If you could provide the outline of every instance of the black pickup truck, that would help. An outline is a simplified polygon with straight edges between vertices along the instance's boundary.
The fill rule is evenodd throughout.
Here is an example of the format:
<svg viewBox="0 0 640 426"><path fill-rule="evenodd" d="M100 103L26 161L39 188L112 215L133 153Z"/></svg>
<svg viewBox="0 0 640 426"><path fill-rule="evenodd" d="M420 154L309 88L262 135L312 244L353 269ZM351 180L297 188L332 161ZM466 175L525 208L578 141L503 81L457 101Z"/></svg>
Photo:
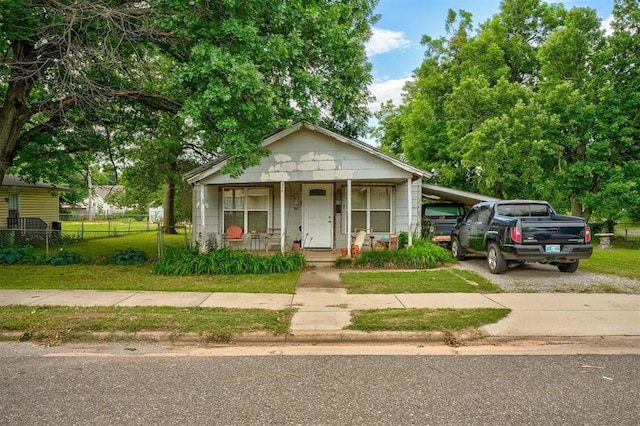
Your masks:
<svg viewBox="0 0 640 426"><path fill-rule="evenodd" d="M584 218L558 215L548 203L543 201L512 200L483 202L472 207L465 217L458 221L451 234L451 251L453 256L460 260L464 259L467 253L486 255L490 273L499 274L505 272L509 262L538 262L556 265L561 272L576 272L580 259L589 258L592 252L590 229Z"/></svg>

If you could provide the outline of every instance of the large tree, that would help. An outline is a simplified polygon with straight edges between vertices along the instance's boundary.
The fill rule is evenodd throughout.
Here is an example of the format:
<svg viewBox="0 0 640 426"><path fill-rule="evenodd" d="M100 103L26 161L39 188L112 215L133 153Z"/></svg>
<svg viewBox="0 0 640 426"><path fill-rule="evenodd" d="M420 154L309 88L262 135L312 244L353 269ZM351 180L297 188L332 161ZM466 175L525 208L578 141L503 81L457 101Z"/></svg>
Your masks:
<svg viewBox="0 0 640 426"><path fill-rule="evenodd" d="M73 152L97 150L91 144L93 138L83 138L84 129L91 129L91 124L101 119L101 110L105 104L115 100L147 103L154 108L177 112L179 105L161 94L146 91L144 87L145 74L143 53L162 35L150 25L151 10L145 3L122 1L95 2L91 1L0 0L0 8L3 12L0 24L0 95L2 102L0 113L0 179L14 163L15 156L22 150L37 151L39 145L49 143L62 151ZM66 134L54 134L61 128L67 129ZM52 136L59 136L57 140L52 141ZM53 154L47 153L44 159ZM66 145L73 139L71 146Z"/></svg>
<svg viewBox="0 0 640 426"><path fill-rule="evenodd" d="M546 198L564 212L613 220L626 211L631 214L638 209L638 158L638 72L637 68L639 15L637 1L616 0L614 10L613 33L606 37L594 10L575 7L569 10L537 0L503 0L499 14L480 25L474 34L469 15L451 13L446 23L449 33L439 41L426 38L425 60L406 89L403 103L396 108L386 105L379 116L381 127L378 131L384 148L401 152L407 159L434 171L440 183L505 198ZM458 21L458 27L452 31L452 23Z"/></svg>
<svg viewBox="0 0 640 426"><path fill-rule="evenodd" d="M307 120L325 125L351 136L365 135L368 115L367 104L370 97L367 86L372 80L364 48L370 32L376 0L193 0L152 0L148 2L117 0L0 0L0 99L0 180L11 165L36 179L55 162L63 167L78 167L72 160L84 153L108 156L115 150L103 130L118 131L118 120L128 116L139 106L178 115L188 133L175 135L176 139L197 137L212 155L227 154L233 156L226 171L235 174L258 162L262 153L256 150L263 137L278 128L299 120Z"/></svg>

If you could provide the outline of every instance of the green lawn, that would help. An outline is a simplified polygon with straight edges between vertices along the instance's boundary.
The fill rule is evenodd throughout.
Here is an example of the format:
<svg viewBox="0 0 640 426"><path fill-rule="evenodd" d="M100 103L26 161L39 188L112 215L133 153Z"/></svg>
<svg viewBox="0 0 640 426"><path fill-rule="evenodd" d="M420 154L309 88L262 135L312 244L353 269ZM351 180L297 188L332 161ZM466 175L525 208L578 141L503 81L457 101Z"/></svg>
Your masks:
<svg viewBox="0 0 640 426"><path fill-rule="evenodd" d="M138 221L134 219L119 219L107 221L105 220L93 221L61 221L62 231L66 233L76 233L85 231L90 232L112 232L116 233L120 232L145 231L153 231L157 230L158 225L154 223L150 223L146 221Z"/></svg>
<svg viewBox="0 0 640 426"><path fill-rule="evenodd" d="M640 250L636 249L626 248L621 245L616 244L610 249L599 249L594 246L593 255L588 259L581 260L579 270L590 272L608 274L640 280Z"/></svg>
<svg viewBox="0 0 640 426"><path fill-rule="evenodd" d="M341 278L349 294L384 294L407 293L453 293L457 292L470 293L496 293L501 291L499 287L479 275L472 272L458 269L440 269L436 270L409 272L376 272L342 273Z"/></svg>
<svg viewBox="0 0 640 426"><path fill-rule="evenodd" d="M157 231L152 231L107 238L89 239L77 242L72 242L64 245L64 249L79 253L88 261L98 260L107 258L117 250L123 250L129 248L145 251L152 258L158 258L158 235ZM176 234L161 234L161 247L168 246L175 248L186 248L189 236L185 236L183 232Z"/></svg>
<svg viewBox="0 0 640 426"><path fill-rule="evenodd" d="M427 332L436 331L460 331L469 328L473 328L496 322L508 315L510 311L509 309L478 308L474 309L392 309L361 310L352 312L352 322L346 329L365 331L423 331Z"/></svg>
<svg viewBox="0 0 640 426"><path fill-rule="evenodd" d="M84 289L109 290L166 291L236 292L253 293L281 293L290 294L294 292L299 273L260 275L208 275L180 277L159 275L151 273L151 266L147 264L138 266L100 265L77 265L59 266L37 265L0 265L0 288L5 289Z"/></svg>
<svg viewBox="0 0 640 426"><path fill-rule="evenodd" d="M0 340L29 340L58 343L73 341L81 341L140 340L134 333L141 332L163 332L175 337L189 333L196 333L203 341L228 342L232 334L261 331L277 334L283 334L288 332L294 309L274 310L210 308L133 307L124 308L104 307L56 307L6 306L0 310Z"/></svg>

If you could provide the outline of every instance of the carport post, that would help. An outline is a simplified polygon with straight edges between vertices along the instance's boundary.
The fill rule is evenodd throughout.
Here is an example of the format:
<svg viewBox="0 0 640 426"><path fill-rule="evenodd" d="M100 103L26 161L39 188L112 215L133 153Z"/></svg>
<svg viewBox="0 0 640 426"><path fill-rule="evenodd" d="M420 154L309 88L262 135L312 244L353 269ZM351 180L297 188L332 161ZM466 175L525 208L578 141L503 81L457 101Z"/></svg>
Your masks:
<svg viewBox="0 0 640 426"><path fill-rule="evenodd" d="M351 257L351 242L350 238L351 226L351 212L352 198L351 200L352 192L352 182L349 178L347 181L347 204L346 208L347 228L346 232L347 238L347 252L349 257Z"/></svg>
<svg viewBox="0 0 640 426"><path fill-rule="evenodd" d="M207 251L206 244L205 221L206 208L205 203L205 192L204 188L205 188L203 184L198 184L197 187L198 187L200 207L200 222L199 226L200 230L200 246L199 248L201 252Z"/></svg>
<svg viewBox="0 0 640 426"><path fill-rule="evenodd" d="M285 253L285 227L284 229L285 221L285 182L281 180L280 185L280 233L281 231L280 239L280 243L281 253Z"/></svg>
<svg viewBox="0 0 640 426"><path fill-rule="evenodd" d="M410 176L407 180L408 196L408 210L407 208L408 214L408 246L412 246L412 233L411 229L412 213L412 179Z"/></svg>

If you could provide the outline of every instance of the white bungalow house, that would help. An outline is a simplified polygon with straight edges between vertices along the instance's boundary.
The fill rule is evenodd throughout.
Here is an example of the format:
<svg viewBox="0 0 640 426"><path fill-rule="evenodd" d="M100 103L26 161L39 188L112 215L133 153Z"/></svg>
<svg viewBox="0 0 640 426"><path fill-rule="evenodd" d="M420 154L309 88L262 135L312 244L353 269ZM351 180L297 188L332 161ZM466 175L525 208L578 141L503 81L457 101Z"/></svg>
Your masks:
<svg viewBox="0 0 640 426"><path fill-rule="evenodd" d="M239 226L243 233L238 243L245 248L266 248L265 243L283 251L295 241L299 241L304 249L329 250L346 247L349 253L354 235L361 231L366 231L365 245L388 240L389 236L405 231L409 236L409 245L414 231L419 230L421 218L422 179L430 176L427 172L395 158L359 140L348 138L321 127L303 121L263 139L262 148L269 150L270 156L263 158L259 165L246 169L240 177L234 178L221 172L227 158L222 157L187 173L184 177L193 187L193 211L194 239L203 247L228 243L227 231L232 224Z"/></svg>

